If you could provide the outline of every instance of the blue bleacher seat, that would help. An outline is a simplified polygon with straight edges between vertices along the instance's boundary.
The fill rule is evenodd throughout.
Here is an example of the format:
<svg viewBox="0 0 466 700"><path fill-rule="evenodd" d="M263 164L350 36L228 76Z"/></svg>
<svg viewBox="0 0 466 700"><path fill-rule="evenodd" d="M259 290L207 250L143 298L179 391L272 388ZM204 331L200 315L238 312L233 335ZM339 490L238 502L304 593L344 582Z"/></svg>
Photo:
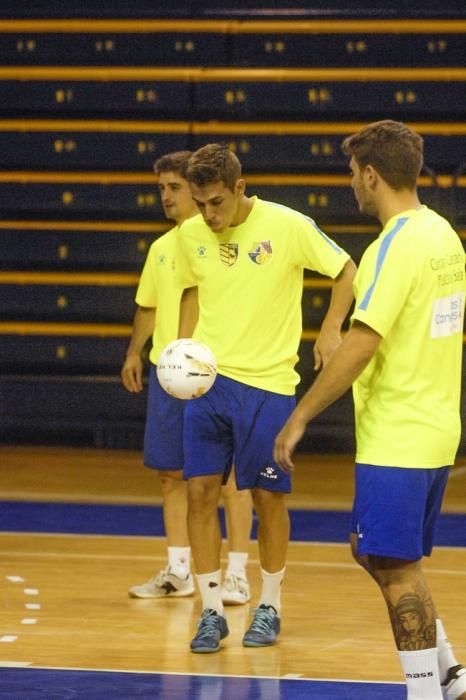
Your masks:
<svg viewBox="0 0 466 700"><path fill-rule="evenodd" d="M233 5L230 0L204 0L193 3L193 13L197 16L217 18L232 17L244 19L314 19L343 18L347 19L362 18L390 19L396 17L416 17L453 18L466 16L466 10L463 0L446 0L442 3L435 0L430 0L420 3L408 0L254 0L250 2L238 3Z"/></svg>
<svg viewBox="0 0 466 700"><path fill-rule="evenodd" d="M8 116L15 115L22 117L29 116L62 116L73 117L80 116L105 118L126 116L133 119L137 117L158 119L167 117L171 119L185 118L192 113L191 86L187 81L128 80L111 81L107 79L97 80L80 80L74 81L67 78L54 80L5 80L0 67L0 113Z"/></svg>
<svg viewBox="0 0 466 700"><path fill-rule="evenodd" d="M156 185L138 184L127 182L122 184L108 183L104 180L96 182L0 182L0 208L4 215L24 217L31 216L46 218L53 216L82 218L92 216L98 218L103 217L112 218L159 219L163 217L163 211Z"/></svg>
<svg viewBox="0 0 466 700"><path fill-rule="evenodd" d="M250 178L246 191L250 194L256 194L263 199L282 203L306 214L313 218L321 225L339 223L367 223L368 217L360 214L354 196L348 183L342 182L336 185L322 184L285 184L278 181L274 184L256 184L255 179ZM424 202L440 211L448 212L448 204L442 196L444 192L437 189L426 181L425 186L420 188L420 196Z"/></svg>
<svg viewBox="0 0 466 700"><path fill-rule="evenodd" d="M195 109L199 119L242 119L246 120L277 119L357 119L372 120L388 117L407 120L432 120L444 118L447 103L449 119L462 119L466 111L466 93L463 80L417 80L411 70L412 79L406 73L403 80L392 79L369 70L364 74L354 73L354 78L345 81L343 72L327 80L316 73L316 79L310 71L308 79L294 81L291 73L277 71L268 79L255 80L244 73L242 79L229 79L227 74L224 80L198 82L196 86L196 98Z"/></svg>
<svg viewBox="0 0 466 700"><path fill-rule="evenodd" d="M169 222L154 224L153 230L128 230L96 224L93 230L91 223L85 228L63 226L47 227L47 222L31 221L22 226L21 222L0 222L0 256L3 270L38 270L51 271L55 270L120 271L130 271L137 272L141 270L150 246L157 236L169 229Z"/></svg>
<svg viewBox="0 0 466 700"><path fill-rule="evenodd" d="M460 18L466 17L466 6L463 0L446 0L439 2L436 0L422 0L422 2L412 2L412 0L400 0L400 13L407 17L413 17L426 19L431 18L437 19Z"/></svg>
<svg viewBox="0 0 466 700"><path fill-rule="evenodd" d="M2 358L2 371L12 375L16 373L62 375L91 374L114 375L120 372L128 344L128 337L113 337L62 335L40 335L0 334L0 351Z"/></svg>
<svg viewBox="0 0 466 700"><path fill-rule="evenodd" d="M465 69L458 68L418 69L324 69L282 70L264 69L257 78L259 69L238 69L172 70L163 80L161 71L154 69L154 80L121 80L122 72L106 74L105 69L99 69L99 79L77 80L70 79L72 69L66 69L49 81L5 79L8 69L0 69L0 114L24 116L84 116L145 118L149 113L156 119L192 119L293 120L313 118L329 119L366 119L385 118L389 113L393 118L430 121L444 118L447 103L449 120L463 119L466 109L466 94L464 88Z"/></svg>
<svg viewBox="0 0 466 700"><path fill-rule="evenodd" d="M67 375L55 376L36 374L15 374L4 377L0 386L0 418L2 425L2 441L29 443L93 445L97 447L141 449L146 402L146 393L131 394L124 389L118 376L103 376L94 374L71 377Z"/></svg>
<svg viewBox="0 0 466 700"><path fill-rule="evenodd" d="M342 21L340 32L320 28L316 31L289 33L284 27L278 32L269 31L260 33L251 31L234 33L232 37L233 46L232 65L250 67L291 67L362 67L447 66L465 66L465 32L451 33L432 32L428 33L416 32L415 24L409 33L404 27L399 33L395 31L383 33L369 28L362 30L354 29L351 33L344 29L346 24Z"/></svg>
<svg viewBox="0 0 466 700"><path fill-rule="evenodd" d="M220 122L213 124L194 123L192 149L197 149L206 143L225 142L237 153L246 171L287 173L302 172L348 172L348 160L341 150L342 141L349 134L362 127L364 123L356 124L315 123L315 121L297 124L284 122L274 123L269 121L264 123L242 122L236 126L234 122ZM424 138L425 164L435 171L453 174L457 169L464 155L464 145L466 133L466 127L463 123L446 124L443 133L439 131L439 125L425 125L421 124L414 125Z"/></svg>
<svg viewBox="0 0 466 700"><path fill-rule="evenodd" d="M80 322L85 323L97 322L124 323L131 322L136 307L134 300L137 285L125 286L102 282L93 284L51 284L19 283L3 284L0 276L0 316L3 320L26 321Z"/></svg>
<svg viewBox="0 0 466 700"><path fill-rule="evenodd" d="M194 4L196 15L216 18L233 17L243 19L285 19L336 18L371 17L388 18L397 16L400 11L400 2L393 0L371 2L370 0L255 0L243 3L233 3L228 0L203 0Z"/></svg>
<svg viewBox="0 0 466 700"><path fill-rule="evenodd" d="M129 124L126 132L113 130L111 124L104 122L94 131L89 131L89 125L85 123L82 131L66 128L66 122L57 123L56 129L49 127L42 130L28 129L27 123L18 121L18 130L3 130L0 121L0 170L17 169L37 170L52 169L60 170L139 171L151 172L154 161L162 155L170 151L189 149L189 138L186 127L185 133L177 133L175 124L172 131L166 129L158 131L152 126L148 126L148 131L132 130Z"/></svg>
<svg viewBox="0 0 466 700"><path fill-rule="evenodd" d="M114 19L121 18L125 19L144 18L188 18L191 14L191 0L171 0L167 2L163 0L130 0L114 0L97 3L93 0L48 0L44 3L19 2L15 0L3 0L0 4L0 18L21 18L30 19L53 18L70 18L94 19L105 18Z"/></svg>
<svg viewBox="0 0 466 700"><path fill-rule="evenodd" d="M303 326L306 328L310 328L315 329L320 328L329 304L330 296L330 288L323 288L317 287L315 288L309 287L304 289L302 301L303 319Z"/></svg>
<svg viewBox="0 0 466 700"><path fill-rule="evenodd" d="M200 30L196 31L176 32L173 24L173 31L166 27L149 32L146 27L144 32L137 33L125 31L82 31L68 32L46 31L20 31L13 33L0 33L0 52L3 66L145 66L220 66L229 64L227 34L221 31L214 33Z"/></svg>
<svg viewBox="0 0 466 700"><path fill-rule="evenodd" d="M137 185L128 178L126 182L111 181L111 177L99 179L95 182L65 181L61 182L31 181L26 174L12 174L12 181L0 181L0 210L6 215L22 218L33 216L40 218L55 216L68 217L72 215L77 218L101 217L130 220L162 219L163 213L158 192L154 186L145 184L144 180ZM359 213L351 190L349 177L339 176L283 176L249 175L245 172L248 194L256 194L263 199L279 202L316 218L323 223L367 223L367 218ZM451 187L436 188L431 178L424 177L421 181L420 195L431 206L446 214L450 211ZM460 203L464 188L460 183L457 198Z"/></svg>
<svg viewBox="0 0 466 700"><path fill-rule="evenodd" d="M341 143L347 135L363 125L326 123L266 123L241 122L236 126L234 122L224 123L174 122L171 127L165 122L143 122L73 121L73 128L68 127L66 121L47 122L45 127L39 120L0 121L0 170L42 170L131 171L150 172L156 157L173 150L194 150L209 142L224 141L239 155L246 170L261 172L347 172L347 160L341 150ZM441 124L421 124L414 126L424 136L426 165L434 171L454 173L463 162L466 125L459 123Z"/></svg>
<svg viewBox="0 0 466 700"><path fill-rule="evenodd" d="M458 227L466 227L466 174L465 176L459 177L454 187L450 191L451 198L450 199L450 208L454 213L454 221Z"/></svg>
<svg viewBox="0 0 466 700"><path fill-rule="evenodd" d="M256 0L240 3L233 3L229 0L171 0L167 2L160 0L134 0L130 3L126 0L113 0L109 2L97 3L92 0L49 0L45 3L38 4L11 0L2 0L0 11L0 18L25 18L29 19L52 18L110 19L161 18L221 18L258 19L363 18L426 17L442 18L466 16L466 9L462 0L426 0L421 3L414 3L410 0L306 0Z"/></svg>

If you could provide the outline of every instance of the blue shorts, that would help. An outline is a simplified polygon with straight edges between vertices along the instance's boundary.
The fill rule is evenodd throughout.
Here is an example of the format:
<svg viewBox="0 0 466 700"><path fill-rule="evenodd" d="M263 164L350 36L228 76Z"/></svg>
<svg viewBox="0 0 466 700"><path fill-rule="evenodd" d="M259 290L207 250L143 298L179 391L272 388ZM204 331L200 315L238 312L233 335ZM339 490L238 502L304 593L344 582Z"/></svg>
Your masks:
<svg viewBox="0 0 466 700"><path fill-rule="evenodd" d="M187 479L197 476L222 474L225 484L234 461L236 482L239 489L260 488L266 490L287 493L291 491L291 477L281 470L273 460L274 439L295 407L295 397L258 389L217 374L214 385L205 395L197 399L186 402L184 430L185 464L183 476Z"/></svg>
<svg viewBox="0 0 466 700"><path fill-rule="evenodd" d="M157 378L155 366L151 365L150 371L144 441L144 465L159 470L182 470L184 458L183 451L183 415L186 402L171 396L162 389Z"/></svg>
<svg viewBox="0 0 466 700"><path fill-rule="evenodd" d="M352 532L357 533L358 539L357 553L362 556L369 554L412 561L416 561L431 554L436 527L440 512L442 501L450 470L448 466L434 469L414 468L384 467L364 464L356 464L356 484L352 518Z"/></svg>

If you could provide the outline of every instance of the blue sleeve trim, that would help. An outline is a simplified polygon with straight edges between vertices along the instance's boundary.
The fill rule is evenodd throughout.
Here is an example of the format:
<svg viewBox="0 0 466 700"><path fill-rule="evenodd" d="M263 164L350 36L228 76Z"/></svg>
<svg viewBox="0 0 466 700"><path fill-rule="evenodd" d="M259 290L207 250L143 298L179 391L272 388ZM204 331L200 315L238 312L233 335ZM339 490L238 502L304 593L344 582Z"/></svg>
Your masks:
<svg viewBox="0 0 466 700"><path fill-rule="evenodd" d="M311 224L314 229L330 246L338 255L341 255L344 251L331 239L319 228L313 219L305 215L302 216Z"/></svg>
<svg viewBox="0 0 466 700"><path fill-rule="evenodd" d="M298 214L311 224L313 228L330 246L338 255L342 255L344 251L318 227L314 220L310 217L304 214L279 203L273 202L266 202L276 207L291 211Z"/></svg>
<svg viewBox="0 0 466 700"><path fill-rule="evenodd" d="M376 283L391 243L396 235L408 220L408 217L404 217L397 220L396 224L392 230L387 234L383 240L378 253L374 278L366 292L361 303L359 304L358 309L365 310L367 309L369 303L375 288Z"/></svg>

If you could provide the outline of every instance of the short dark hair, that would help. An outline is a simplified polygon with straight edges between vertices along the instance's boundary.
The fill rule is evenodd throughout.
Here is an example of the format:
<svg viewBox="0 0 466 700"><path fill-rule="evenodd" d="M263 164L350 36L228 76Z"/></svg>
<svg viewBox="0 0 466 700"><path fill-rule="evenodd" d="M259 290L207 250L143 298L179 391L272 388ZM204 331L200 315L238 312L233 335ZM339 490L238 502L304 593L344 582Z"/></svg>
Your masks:
<svg viewBox="0 0 466 700"><path fill-rule="evenodd" d="M154 164L154 171L156 175L158 175L163 172L174 172L179 174L184 178L186 178L186 172L188 161L192 154L192 151L185 150L183 151L179 151L166 154L157 159Z"/></svg>
<svg viewBox="0 0 466 700"><path fill-rule="evenodd" d="M193 153L189 161L186 173L186 178L191 182L199 186L204 186L211 183L222 181L229 190L234 191L235 184L241 176L242 170L240 161L237 157L229 148L227 144L212 143L202 147Z"/></svg>
<svg viewBox="0 0 466 700"><path fill-rule="evenodd" d="M342 151L349 157L353 156L361 170L368 165L372 165L389 186L396 190L406 189L414 190L423 164L423 138L401 122L390 120L384 120L371 123L356 133L346 138L342 144Z"/></svg>

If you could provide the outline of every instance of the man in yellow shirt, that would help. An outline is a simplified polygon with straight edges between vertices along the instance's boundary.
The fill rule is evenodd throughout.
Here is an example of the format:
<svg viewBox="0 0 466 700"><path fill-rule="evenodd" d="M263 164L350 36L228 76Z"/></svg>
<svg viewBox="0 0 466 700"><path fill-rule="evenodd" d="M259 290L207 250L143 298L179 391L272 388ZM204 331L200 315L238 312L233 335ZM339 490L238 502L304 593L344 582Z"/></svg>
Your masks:
<svg viewBox="0 0 466 700"><path fill-rule="evenodd" d="M136 294L137 309L135 314L132 335L121 374L124 385L129 392L142 392L143 363L141 353L148 339L152 336L151 361L144 446L144 465L157 471L162 491L164 522L168 547L168 565L145 583L131 587L128 595L138 598L180 597L194 594L194 582L190 570L190 551L187 529L187 488L182 478L183 458L183 422L184 402L170 396L163 391L158 382L155 369L159 355L163 348L177 337L181 289L175 285L175 249L179 228L184 221L198 212L183 172L192 152L182 151L165 155L154 163L160 195L166 218L176 221L176 226L155 241L149 251ZM250 597L246 568L252 519L251 497L249 492L238 492L232 477L222 490L225 507L229 548L227 570L223 581L222 598L225 604L245 604Z"/></svg>
<svg viewBox="0 0 466 700"><path fill-rule="evenodd" d="M354 283L356 301L350 331L276 438L275 457L285 472L293 470L292 453L309 422L353 385L356 422L356 484L351 541L354 557L372 576L384 596L408 689L408 700L466 700L466 670L457 662L435 608L421 565L422 555L430 555L449 468L453 464L460 439L460 400L465 290L464 251L459 237L444 218L421 204L417 194L417 180L423 161L423 138L399 122L386 120L369 125L343 142L343 150L350 159L353 189L361 211L378 218L384 228L376 241L370 245L363 256Z"/></svg>
<svg viewBox="0 0 466 700"><path fill-rule="evenodd" d="M246 196L239 159L223 144L210 144L192 154L186 175L200 214L185 222L179 232L177 251L177 280L186 289L181 306L180 335L190 335L192 327L189 311L193 296L199 303L199 318L193 337L208 345L217 357L218 377L208 393L186 405L184 438L185 450L185 476L188 480L188 528L204 611L190 649L197 653L216 652L220 647L220 640L229 634L220 592L220 535L217 507L221 484L226 480L233 460L238 489L253 489L253 499L259 522L259 544L263 590L252 622L242 641L248 647L273 645L280 630L280 587L283 579L289 532L289 518L284 495L291 490L290 478L278 468L272 457L273 439L295 406L295 387L299 378L294 368L302 330L301 303L304 267L334 279L330 305L314 350L318 368L341 342L340 331L353 299L352 288L355 266L346 253L324 234L310 218L287 207Z"/></svg>

